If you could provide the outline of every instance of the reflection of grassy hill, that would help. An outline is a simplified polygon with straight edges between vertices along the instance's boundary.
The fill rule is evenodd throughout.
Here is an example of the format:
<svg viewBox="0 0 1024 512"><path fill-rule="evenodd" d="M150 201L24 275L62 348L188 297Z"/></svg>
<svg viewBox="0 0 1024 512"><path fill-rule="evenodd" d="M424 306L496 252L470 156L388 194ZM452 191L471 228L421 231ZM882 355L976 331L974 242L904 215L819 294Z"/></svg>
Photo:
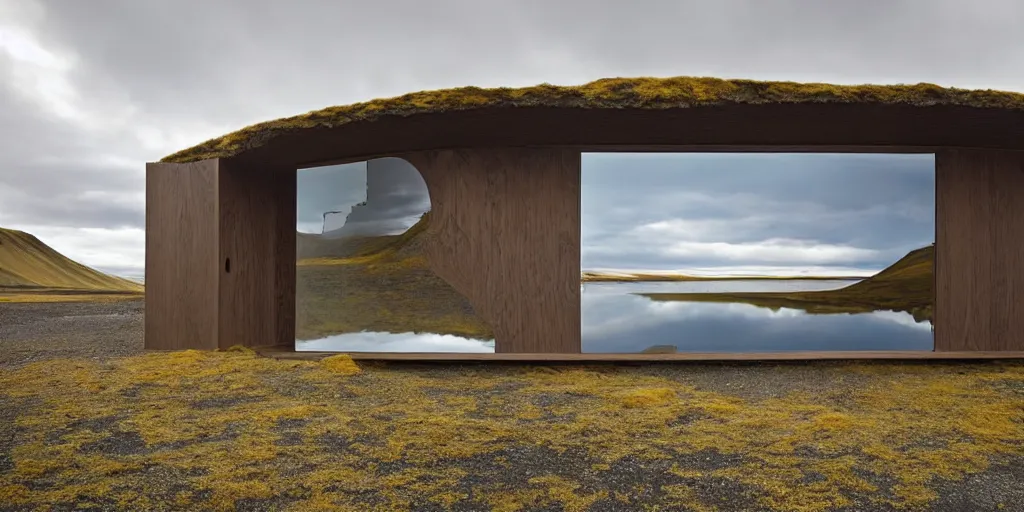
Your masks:
<svg viewBox="0 0 1024 512"><path fill-rule="evenodd" d="M31 296L56 295L65 296L89 294L141 294L144 287L140 284L124 279L107 275L73 261L49 247L34 236L24 232L0 228L0 293L9 298L15 295L22 298Z"/></svg>
<svg viewBox="0 0 1024 512"><path fill-rule="evenodd" d="M797 292L697 293L655 293L639 294L654 300L669 301L719 302L742 303L775 309L784 307L803 310L812 313L860 313L881 310L901 311L911 313L917 321L932 320L934 297L933 271L934 263L934 246L932 245L911 252L889 267L868 279L838 290Z"/></svg>
<svg viewBox="0 0 1024 512"><path fill-rule="evenodd" d="M296 249L296 256L298 260L305 260L315 258L343 258L361 254L371 253L376 249L387 244L400 235L372 237L358 236L333 239L324 237L320 235L297 232Z"/></svg>
<svg viewBox="0 0 1024 512"><path fill-rule="evenodd" d="M320 257L299 259L297 271L297 339L312 339L338 334L365 331L397 332L425 332L488 339L493 336L489 327L476 316L468 300L430 270L422 253L422 236L429 220L428 214L403 234L362 238L347 248L349 252L345 257Z"/></svg>

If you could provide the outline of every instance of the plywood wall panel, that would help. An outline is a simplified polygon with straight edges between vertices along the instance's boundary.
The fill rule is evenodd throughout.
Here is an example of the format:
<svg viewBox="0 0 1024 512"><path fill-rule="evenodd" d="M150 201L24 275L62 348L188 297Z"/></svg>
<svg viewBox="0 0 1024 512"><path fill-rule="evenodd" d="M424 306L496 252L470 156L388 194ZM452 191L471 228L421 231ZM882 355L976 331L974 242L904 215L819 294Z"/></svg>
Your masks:
<svg viewBox="0 0 1024 512"><path fill-rule="evenodd" d="M580 152L571 150L508 148L504 149L446 150L402 155L421 172L431 194L431 219L425 249L431 268L471 302L476 312L494 328L496 353L580 353Z"/></svg>
<svg viewBox="0 0 1024 512"><path fill-rule="evenodd" d="M427 113L405 116L386 116L370 122L355 122L329 128L295 130L253 146L236 157L262 165L312 166L423 151L460 148L585 146L597 151L600 146L689 146L690 151L709 146L832 146L856 146L894 149L912 147L970 147L1019 150L1024 147L1024 111L950 106L875 105L814 102L802 104L752 104L660 109L632 108L559 108L520 106L505 108Z"/></svg>
<svg viewBox="0 0 1024 512"><path fill-rule="evenodd" d="M207 160L188 164L149 163L146 167L146 275L145 348L173 350L191 348L202 349L217 349L217 313L218 281L216 260L218 241L216 188L219 160Z"/></svg>
<svg viewBox="0 0 1024 512"><path fill-rule="evenodd" d="M942 351L1024 351L1024 218L1024 153L1012 151L978 150L946 150L936 153L936 275L935 350Z"/></svg>
<svg viewBox="0 0 1024 512"><path fill-rule="evenodd" d="M219 180L220 241L219 266L220 293L219 304L219 348L233 346L287 345L294 342L294 298L295 182L295 169L288 169L246 166L227 161L221 164Z"/></svg>
<svg viewBox="0 0 1024 512"><path fill-rule="evenodd" d="M296 325L296 235L297 213L297 173L295 169L285 168L274 173L272 181L276 196L274 200L274 225L272 231L274 238L274 305L275 329L273 341L268 344L294 348Z"/></svg>
<svg viewBox="0 0 1024 512"><path fill-rule="evenodd" d="M1024 351L1024 152L992 152L990 167L992 174L992 185L990 201L991 219L993 291L991 301L991 322L993 337L1000 342L996 349Z"/></svg>

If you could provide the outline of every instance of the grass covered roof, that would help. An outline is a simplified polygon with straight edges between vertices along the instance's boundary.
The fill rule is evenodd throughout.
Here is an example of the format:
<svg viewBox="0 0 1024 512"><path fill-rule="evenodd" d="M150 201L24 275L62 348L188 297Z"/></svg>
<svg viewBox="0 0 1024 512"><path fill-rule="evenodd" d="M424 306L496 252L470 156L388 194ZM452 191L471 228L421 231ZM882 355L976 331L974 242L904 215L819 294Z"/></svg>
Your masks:
<svg viewBox="0 0 1024 512"><path fill-rule="evenodd" d="M263 145L278 136L298 130L317 128L330 128L392 116L410 116L415 114L516 107L545 107L575 109L666 109L735 104L855 103L893 105L930 106L941 105L1012 110L1024 110L1024 94L1000 91L947 88L925 83L913 85L842 85L689 77L649 78L607 78L576 86L557 86L546 84L521 88L493 88L465 87L412 93L396 97L322 109L304 114L255 124L165 157L161 162L184 163L213 158L226 158Z"/></svg>

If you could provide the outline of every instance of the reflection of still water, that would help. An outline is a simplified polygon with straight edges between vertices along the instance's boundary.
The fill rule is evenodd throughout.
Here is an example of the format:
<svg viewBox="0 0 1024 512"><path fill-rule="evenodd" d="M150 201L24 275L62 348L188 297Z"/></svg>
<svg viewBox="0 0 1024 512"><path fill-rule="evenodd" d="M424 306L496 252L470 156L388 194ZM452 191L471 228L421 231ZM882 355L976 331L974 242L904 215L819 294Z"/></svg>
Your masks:
<svg viewBox="0 0 1024 512"><path fill-rule="evenodd" d="M582 293L582 352L597 353L635 353L657 345L673 345L680 352L766 352L804 350L932 350L934 345L930 322L917 322L907 313L884 311L860 314L812 315L799 310L783 308L777 311L745 304L682 302L657 302L632 294L646 292L670 292L787 291L835 289L850 285L851 281L726 281L667 283L586 283ZM361 332L331 336L323 339L296 342L297 351L494 353L494 340L476 340L450 335L405 333Z"/></svg>
<svg viewBox="0 0 1024 512"><path fill-rule="evenodd" d="M337 335L315 340L296 342L296 351L355 352L441 352L494 353L494 341L475 340L452 335L405 333L361 332Z"/></svg>
<svg viewBox="0 0 1024 512"><path fill-rule="evenodd" d="M883 311L861 314L812 315L799 310L783 309L776 311L745 304L685 302L656 302L631 293L660 292L789 291L834 289L849 285L851 281L720 281L716 282L654 283L587 283L582 293L582 343L584 352L639 352L656 345L674 345L679 352L761 352L807 350L932 350L934 345L930 322L917 323L908 313Z"/></svg>

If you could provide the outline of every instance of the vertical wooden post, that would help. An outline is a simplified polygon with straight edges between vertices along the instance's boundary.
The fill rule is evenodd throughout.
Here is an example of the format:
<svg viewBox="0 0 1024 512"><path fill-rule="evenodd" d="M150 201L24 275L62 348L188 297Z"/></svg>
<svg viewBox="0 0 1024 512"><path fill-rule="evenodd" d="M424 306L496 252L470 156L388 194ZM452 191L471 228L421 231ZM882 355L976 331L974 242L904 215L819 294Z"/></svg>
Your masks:
<svg viewBox="0 0 1024 512"><path fill-rule="evenodd" d="M229 160L212 159L188 164L147 163L146 349L213 349L233 346L288 345L294 343L296 170L245 165Z"/></svg>
<svg viewBox="0 0 1024 512"><path fill-rule="evenodd" d="M219 160L212 159L186 164L147 163L146 170L145 338L144 345L146 349L216 349L218 345L218 329L217 325L219 282L216 263L219 243L217 187Z"/></svg>
<svg viewBox="0 0 1024 512"><path fill-rule="evenodd" d="M936 153L936 244L935 351L1024 351L1024 152L1013 151L950 149Z"/></svg>
<svg viewBox="0 0 1024 512"><path fill-rule="evenodd" d="M497 353L581 353L580 307L580 151L566 149L508 148L500 149L448 150L409 154L405 157L419 170L428 186L432 207L425 251L432 269L472 302L476 312L493 327Z"/></svg>

